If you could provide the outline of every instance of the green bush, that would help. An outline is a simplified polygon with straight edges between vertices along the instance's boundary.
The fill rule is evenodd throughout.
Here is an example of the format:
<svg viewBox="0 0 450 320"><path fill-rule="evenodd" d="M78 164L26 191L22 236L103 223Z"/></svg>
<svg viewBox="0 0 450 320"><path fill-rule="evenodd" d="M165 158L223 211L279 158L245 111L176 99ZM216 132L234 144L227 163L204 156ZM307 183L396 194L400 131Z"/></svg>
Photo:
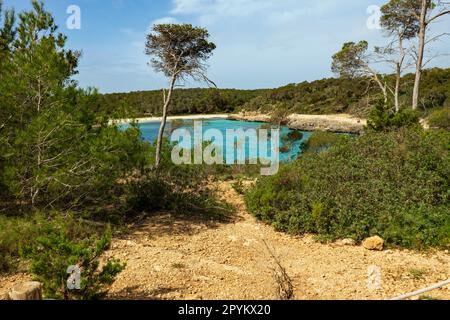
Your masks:
<svg viewBox="0 0 450 320"><path fill-rule="evenodd" d="M381 100L374 108L371 112L368 121L368 128L375 131L383 131L401 128L402 127L409 127L414 126L419 124L420 114L410 108L403 108L396 112L391 106L387 105Z"/></svg>
<svg viewBox="0 0 450 320"><path fill-rule="evenodd" d="M133 181L128 185L127 192L125 196L127 209L137 213L150 213L163 210L181 214L192 213L199 213L204 214L209 217L224 218L228 216L232 212L232 208L226 203L218 201L214 190L209 182L210 177L214 175L221 175L232 170L221 166L197 165L175 165L171 160L171 154L172 146L166 141L164 141L161 157L162 159L160 166L156 169L147 170L140 178Z"/></svg>
<svg viewBox="0 0 450 320"><path fill-rule="evenodd" d="M449 148L450 144L450 133L442 131L424 131L417 128L405 128L395 131L379 133L370 132L360 137L348 137L341 140L333 147L324 152L307 154L294 163L283 166L277 175L260 179L255 187L245 195L247 209L258 218L273 225L280 230L296 234L313 233L326 240L332 240L340 238L352 238L359 241L369 236L379 235L385 239L387 244L415 248L422 248L434 246L448 247L450 243L450 204L449 200L450 164Z"/></svg>
<svg viewBox="0 0 450 320"><path fill-rule="evenodd" d="M0 273L15 271L18 266L18 259L19 257L18 252L20 244L31 243L34 238L36 237L38 229L34 221L27 219L23 219L1 216L0 217Z"/></svg>
<svg viewBox="0 0 450 320"><path fill-rule="evenodd" d="M322 151L326 150L334 145L338 142L345 137L341 134L339 134L328 132L314 132L309 139L302 143L301 147L302 153L318 153Z"/></svg>
<svg viewBox="0 0 450 320"><path fill-rule="evenodd" d="M436 110L429 116L428 120L429 126L433 128L437 128L446 129L444 130L450 131L450 107L446 107L441 109Z"/></svg>
<svg viewBox="0 0 450 320"><path fill-rule="evenodd" d="M105 294L107 286L113 283L116 276L123 270L125 265L115 259L106 259L100 269L100 260L102 253L109 248L111 241L111 232L108 228L100 238L94 235L87 238L76 236L73 229L66 222L62 223L45 224L38 237L21 249L21 255L30 261L30 271L38 281L43 283L45 297L56 299L77 299L85 300L102 298ZM81 270L80 289L70 290L67 285L67 279L71 276L67 273L70 266L77 266Z"/></svg>
<svg viewBox="0 0 450 320"><path fill-rule="evenodd" d="M77 219L68 213L64 214L60 212L37 212L30 215L22 216L7 216L0 215L0 272L5 272L16 271L19 266L19 249L30 245L39 237L46 234L48 229L55 228L60 228L64 227L71 239L80 239L98 234L98 226L90 222Z"/></svg>

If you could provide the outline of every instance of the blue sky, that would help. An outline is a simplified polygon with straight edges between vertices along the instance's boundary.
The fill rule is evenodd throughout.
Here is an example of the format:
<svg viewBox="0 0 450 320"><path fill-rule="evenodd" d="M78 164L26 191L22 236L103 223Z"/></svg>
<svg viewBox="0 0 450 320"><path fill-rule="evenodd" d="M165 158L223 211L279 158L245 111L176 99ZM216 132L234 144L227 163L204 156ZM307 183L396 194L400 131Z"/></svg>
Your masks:
<svg viewBox="0 0 450 320"><path fill-rule="evenodd" d="M159 89L167 84L163 76L154 73L147 63L148 59L144 54L145 35L153 24L159 22L186 22L207 28L217 46L214 56L209 62L209 76L222 88L269 88L332 76L330 71L331 57L346 41L368 40L372 45L380 45L385 42L380 30L368 28L367 23L371 16L367 9L373 5L383 5L387 0L165 0L44 0L46 8L54 14L62 32L68 35L70 48L82 50L83 54L77 79L82 87L97 87L102 92L123 92L140 90ZM67 30L66 21L69 16L66 11L69 5L78 5L81 10L81 30ZM450 37L433 44L434 52L450 53ZM4 0L7 7L14 6L18 11L29 7L30 0ZM450 30L450 16L433 26L433 34ZM436 59L431 66L441 66L450 67L449 56ZM202 84L187 82L186 87L198 87Z"/></svg>

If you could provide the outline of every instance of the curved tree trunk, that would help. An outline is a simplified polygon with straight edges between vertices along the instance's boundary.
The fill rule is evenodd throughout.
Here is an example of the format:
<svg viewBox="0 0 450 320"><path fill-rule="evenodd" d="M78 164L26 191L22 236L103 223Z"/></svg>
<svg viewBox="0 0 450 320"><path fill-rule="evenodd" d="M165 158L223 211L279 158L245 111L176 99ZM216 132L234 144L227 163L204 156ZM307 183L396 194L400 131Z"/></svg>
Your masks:
<svg viewBox="0 0 450 320"><path fill-rule="evenodd" d="M173 91L176 80L176 76L174 75L173 75L170 82L170 86L169 91L166 98L165 96L163 110L163 115L158 135L156 152L155 157L155 167L158 168L160 164L161 160L161 154L163 138L167 120L168 112L168 108L170 104Z"/></svg>

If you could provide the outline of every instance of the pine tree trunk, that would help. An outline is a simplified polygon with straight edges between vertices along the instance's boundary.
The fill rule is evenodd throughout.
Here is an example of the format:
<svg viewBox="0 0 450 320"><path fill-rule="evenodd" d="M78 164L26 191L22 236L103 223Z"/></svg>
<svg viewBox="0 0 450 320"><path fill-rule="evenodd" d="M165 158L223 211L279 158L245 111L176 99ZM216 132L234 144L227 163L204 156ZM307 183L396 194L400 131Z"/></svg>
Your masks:
<svg viewBox="0 0 450 320"><path fill-rule="evenodd" d="M173 75L171 79L169 91L167 96L165 99L163 109L163 115L158 135L156 152L155 157L155 167L158 168L160 164L161 160L162 143L168 115L168 108L170 104L173 91L176 79L176 75Z"/></svg>

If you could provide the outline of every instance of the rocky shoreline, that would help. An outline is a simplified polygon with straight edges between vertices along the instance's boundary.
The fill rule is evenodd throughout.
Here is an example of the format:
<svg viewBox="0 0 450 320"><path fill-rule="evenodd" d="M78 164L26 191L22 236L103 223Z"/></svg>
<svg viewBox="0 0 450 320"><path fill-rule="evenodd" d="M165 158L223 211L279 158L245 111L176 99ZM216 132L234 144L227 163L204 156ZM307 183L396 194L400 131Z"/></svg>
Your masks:
<svg viewBox="0 0 450 320"><path fill-rule="evenodd" d="M323 131L339 133L344 133L361 134L367 124L367 120L354 117L348 114L326 115L311 115L293 114L287 117L286 125L292 129L306 131ZM254 113L240 113L240 114L229 115L229 119L241 121L260 122L270 122L271 118L269 115L266 115Z"/></svg>

